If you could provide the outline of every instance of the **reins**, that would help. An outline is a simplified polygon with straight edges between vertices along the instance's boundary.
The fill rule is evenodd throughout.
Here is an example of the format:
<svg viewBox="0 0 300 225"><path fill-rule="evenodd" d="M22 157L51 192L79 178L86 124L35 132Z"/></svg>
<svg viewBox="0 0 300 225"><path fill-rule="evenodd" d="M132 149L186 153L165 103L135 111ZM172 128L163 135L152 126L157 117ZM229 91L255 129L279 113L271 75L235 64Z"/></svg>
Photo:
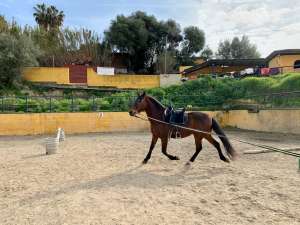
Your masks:
<svg viewBox="0 0 300 225"><path fill-rule="evenodd" d="M183 126L166 122L167 121L164 121L147 116L147 120L144 116L144 119L142 116L134 115L134 117L135 117L142 120L147 121L151 120L160 123L165 124L170 126L177 127L182 129L200 133L207 134L214 136L228 138L224 135L219 135L214 133L201 130L197 129L190 128ZM232 140L242 143L257 147L270 150L288 155L300 158L300 154L285 150L277 148L270 146L253 143L239 139L235 138L229 138Z"/></svg>

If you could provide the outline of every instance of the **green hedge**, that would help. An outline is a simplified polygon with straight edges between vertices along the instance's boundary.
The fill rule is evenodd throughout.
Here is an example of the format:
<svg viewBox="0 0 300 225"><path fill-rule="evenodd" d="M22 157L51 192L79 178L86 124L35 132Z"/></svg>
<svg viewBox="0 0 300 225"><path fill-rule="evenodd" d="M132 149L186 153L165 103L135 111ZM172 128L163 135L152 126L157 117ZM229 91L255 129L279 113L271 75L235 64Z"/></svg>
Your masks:
<svg viewBox="0 0 300 225"><path fill-rule="evenodd" d="M269 93L280 92L288 92L300 90L300 74L294 73L265 78L252 77L239 80L235 79L216 79L206 76L192 81L188 81L180 85L175 85L163 88L155 88L146 90L147 94L156 98L165 105L172 105L177 108L190 106L189 107L196 110L211 110L237 108L244 107L245 102L249 102L252 104L263 104L267 107L300 107L300 95L288 96L265 96ZM27 112L47 112L92 111L127 111L136 97L136 92L123 92L108 96L85 98L73 98L69 97L61 98L51 98L51 105L49 98L43 97L34 98L28 97L27 99L18 97L4 98L0 104L0 110L6 111Z"/></svg>

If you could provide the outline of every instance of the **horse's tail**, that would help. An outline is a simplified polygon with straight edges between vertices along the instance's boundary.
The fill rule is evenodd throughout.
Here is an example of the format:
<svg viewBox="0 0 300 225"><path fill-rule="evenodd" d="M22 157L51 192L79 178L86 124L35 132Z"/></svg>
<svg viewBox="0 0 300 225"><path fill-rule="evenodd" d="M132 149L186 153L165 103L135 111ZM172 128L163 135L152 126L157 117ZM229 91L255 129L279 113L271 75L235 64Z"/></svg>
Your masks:
<svg viewBox="0 0 300 225"><path fill-rule="evenodd" d="M229 140L220 126L215 119L212 118L212 128L219 137L223 144L229 157L234 160L237 156L237 154L233 147L232 146Z"/></svg>

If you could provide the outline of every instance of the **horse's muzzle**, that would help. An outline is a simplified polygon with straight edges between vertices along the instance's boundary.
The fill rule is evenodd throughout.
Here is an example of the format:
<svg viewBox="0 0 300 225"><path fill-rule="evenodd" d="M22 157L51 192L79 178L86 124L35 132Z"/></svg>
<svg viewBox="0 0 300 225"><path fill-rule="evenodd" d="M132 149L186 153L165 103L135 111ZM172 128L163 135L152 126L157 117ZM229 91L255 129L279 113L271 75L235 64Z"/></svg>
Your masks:
<svg viewBox="0 0 300 225"><path fill-rule="evenodd" d="M132 110L130 111L129 112L130 117L131 116L134 116L138 113L136 111Z"/></svg>

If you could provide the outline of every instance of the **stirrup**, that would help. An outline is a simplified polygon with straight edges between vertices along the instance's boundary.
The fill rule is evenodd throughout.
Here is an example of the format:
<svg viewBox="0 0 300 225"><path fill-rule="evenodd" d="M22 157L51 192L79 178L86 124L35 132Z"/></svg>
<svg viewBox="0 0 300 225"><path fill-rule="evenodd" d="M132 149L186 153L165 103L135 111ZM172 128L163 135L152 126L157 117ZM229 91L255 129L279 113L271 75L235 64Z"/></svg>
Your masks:
<svg viewBox="0 0 300 225"><path fill-rule="evenodd" d="M176 131L175 135L175 139L180 139L181 137L181 135L179 131Z"/></svg>

